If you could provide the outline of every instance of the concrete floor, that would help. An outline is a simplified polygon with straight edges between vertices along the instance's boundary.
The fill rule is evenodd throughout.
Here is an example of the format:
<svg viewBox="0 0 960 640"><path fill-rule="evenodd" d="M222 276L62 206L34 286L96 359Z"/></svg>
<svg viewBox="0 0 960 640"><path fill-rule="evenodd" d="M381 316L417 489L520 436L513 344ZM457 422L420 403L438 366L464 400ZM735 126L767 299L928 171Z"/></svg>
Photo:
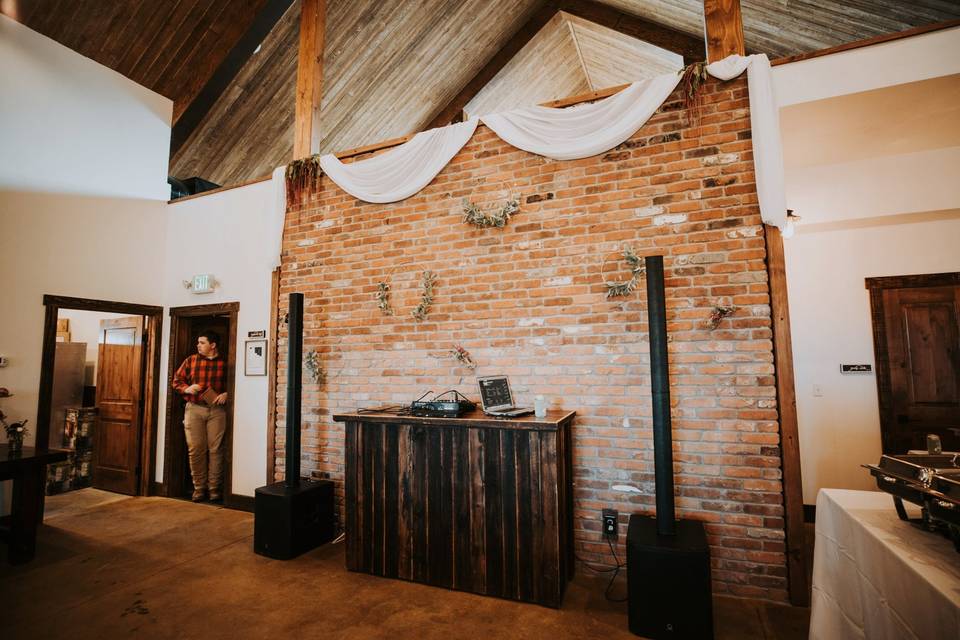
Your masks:
<svg viewBox="0 0 960 640"><path fill-rule="evenodd" d="M13 567L0 564L0 639L60 638L105 640L119 637L228 639L282 637L313 638L550 638L635 638L627 629L626 605L607 602L603 596L604 581L582 573L569 585L562 609L556 610L345 571L342 545L327 545L288 562L266 559L252 553L253 515L209 505L159 498L129 498L91 489L48 498L47 517L39 535L37 557L30 564ZM761 602L715 597L716 638L806 638L810 610Z"/></svg>

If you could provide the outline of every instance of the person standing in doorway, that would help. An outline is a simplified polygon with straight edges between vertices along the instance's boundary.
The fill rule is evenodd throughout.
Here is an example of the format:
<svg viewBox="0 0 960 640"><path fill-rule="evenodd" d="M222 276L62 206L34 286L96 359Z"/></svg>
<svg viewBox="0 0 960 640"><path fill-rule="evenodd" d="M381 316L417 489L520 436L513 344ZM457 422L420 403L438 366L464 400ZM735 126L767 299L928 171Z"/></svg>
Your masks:
<svg viewBox="0 0 960 640"><path fill-rule="evenodd" d="M221 337L215 331L205 331L197 337L197 353L186 358L174 375L173 387L186 401L184 424L190 467L194 489L192 496L193 502L202 502L209 495L209 500L213 502L222 501L223 454L221 449L226 423L226 405L228 398L226 391L226 365L217 348Z"/></svg>

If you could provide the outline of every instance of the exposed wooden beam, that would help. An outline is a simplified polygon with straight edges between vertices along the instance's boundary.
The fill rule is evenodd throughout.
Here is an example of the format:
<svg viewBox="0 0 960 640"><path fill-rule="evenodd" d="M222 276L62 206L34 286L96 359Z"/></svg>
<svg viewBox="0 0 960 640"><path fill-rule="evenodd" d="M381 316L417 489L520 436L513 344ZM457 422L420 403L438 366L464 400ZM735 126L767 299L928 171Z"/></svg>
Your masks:
<svg viewBox="0 0 960 640"><path fill-rule="evenodd" d="M320 137L320 114L322 94L324 44L326 27L326 0L302 0L298 58L295 121L294 159L307 157L318 152Z"/></svg>
<svg viewBox="0 0 960 640"><path fill-rule="evenodd" d="M423 126L418 130L424 130L447 125L458 118L469 101L493 79L496 75L536 34L558 12L555 2L545 2L533 15L459 92Z"/></svg>
<svg viewBox="0 0 960 640"><path fill-rule="evenodd" d="M801 471L792 344L785 270L785 260L782 237L779 228L764 224L767 252L767 263L772 315L773 343L780 428L780 442L784 500L788 578L791 603L798 606L809 606L809 587L807 578L805 556L805 537Z"/></svg>
<svg viewBox="0 0 960 640"><path fill-rule="evenodd" d="M171 158L175 158L177 154L222 94L290 6L294 0L268 0L246 31L237 42L201 90L175 121L171 133Z"/></svg>
<svg viewBox="0 0 960 640"><path fill-rule="evenodd" d="M555 108L562 108L585 102L590 102L611 96L627 88L631 85L627 83L572 96L542 103L539 106Z"/></svg>
<svg viewBox="0 0 960 640"><path fill-rule="evenodd" d="M707 62L719 61L733 54L745 55L745 45L740 4L740 0L704 0L704 21L705 37L707 48Z"/></svg>
<svg viewBox="0 0 960 640"><path fill-rule="evenodd" d="M591 0L558 0L558 8L571 14L678 54L684 57L684 64L705 60L704 43L698 38L672 28L625 13L614 8Z"/></svg>

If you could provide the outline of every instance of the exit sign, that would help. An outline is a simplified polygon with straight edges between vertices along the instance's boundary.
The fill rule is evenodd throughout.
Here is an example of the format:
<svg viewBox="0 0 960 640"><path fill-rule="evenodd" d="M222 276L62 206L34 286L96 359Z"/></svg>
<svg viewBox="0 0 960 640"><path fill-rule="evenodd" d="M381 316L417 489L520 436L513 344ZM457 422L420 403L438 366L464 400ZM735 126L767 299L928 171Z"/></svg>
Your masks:
<svg viewBox="0 0 960 640"><path fill-rule="evenodd" d="M214 291L215 278L212 274L193 275L191 290L196 294L210 293Z"/></svg>

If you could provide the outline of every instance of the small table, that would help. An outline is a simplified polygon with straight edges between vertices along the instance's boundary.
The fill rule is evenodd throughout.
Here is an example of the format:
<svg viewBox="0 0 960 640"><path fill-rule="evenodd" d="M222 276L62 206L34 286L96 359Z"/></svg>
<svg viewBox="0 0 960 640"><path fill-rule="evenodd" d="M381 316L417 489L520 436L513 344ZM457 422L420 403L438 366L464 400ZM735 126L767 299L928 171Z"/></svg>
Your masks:
<svg viewBox="0 0 960 640"><path fill-rule="evenodd" d="M957 638L960 631L960 557L950 540L938 533L928 532L898 518L891 495L881 492L824 489L818 494L817 504L810 632L810 639L859 638Z"/></svg>
<svg viewBox="0 0 960 640"><path fill-rule="evenodd" d="M19 453L12 453L7 444L0 444L0 480L13 480L13 491L9 530L3 532L9 545L8 560L11 564L20 564L32 560L35 553L37 528L42 519L42 501L47 464L66 460L68 455L66 451L54 450L38 451L31 447L23 447Z"/></svg>

